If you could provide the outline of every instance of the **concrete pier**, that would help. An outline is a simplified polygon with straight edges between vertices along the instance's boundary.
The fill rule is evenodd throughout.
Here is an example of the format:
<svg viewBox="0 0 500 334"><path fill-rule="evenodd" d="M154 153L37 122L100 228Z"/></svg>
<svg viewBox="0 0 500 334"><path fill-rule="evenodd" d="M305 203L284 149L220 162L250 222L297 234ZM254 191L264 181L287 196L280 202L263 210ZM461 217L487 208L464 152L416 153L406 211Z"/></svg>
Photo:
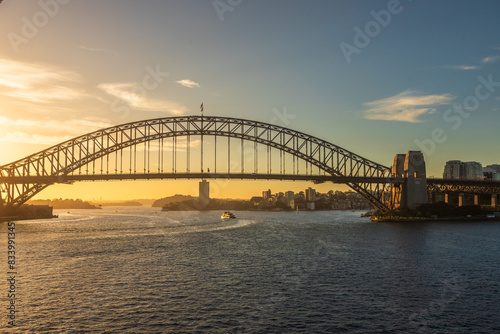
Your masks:
<svg viewBox="0 0 500 334"><path fill-rule="evenodd" d="M458 199L458 206L460 207L464 205L464 194L462 193L460 193Z"/></svg>

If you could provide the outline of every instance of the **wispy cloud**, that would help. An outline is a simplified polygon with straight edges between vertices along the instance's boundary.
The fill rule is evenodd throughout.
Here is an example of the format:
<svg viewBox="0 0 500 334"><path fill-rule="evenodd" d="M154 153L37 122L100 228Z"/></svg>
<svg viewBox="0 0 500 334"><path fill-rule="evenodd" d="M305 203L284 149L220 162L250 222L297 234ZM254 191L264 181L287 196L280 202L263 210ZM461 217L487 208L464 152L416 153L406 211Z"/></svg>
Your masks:
<svg viewBox="0 0 500 334"><path fill-rule="evenodd" d="M482 63L492 63L496 62L500 60L500 56L488 56L490 57L486 57L481 60Z"/></svg>
<svg viewBox="0 0 500 334"><path fill-rule="evenodd" d="M479 66L469 65L448 65L444 67L446 68L460 70L476 70L481 68Z"/></svg>
<svg viewBox="0 0 500 334"><path fill-rule="evenodd" d="M99 129L112 126L107 120L94 118L82 119L72 119L65 121L51 120L39 121L41 120L36 121L24 119L11 119L0 115L0 126L7 128L13 128L17 129L21 128L38 129L45 129L51 132L74 134L76 136Z"/></svg>
<svg viewBox="0 0 500 334"><path fill-rule="evenodd" d="M187 79L183 79L183 80L175 81L185 87L192 88L196 87L200 87L201 86L197 83L191 80Z"/></svg>
<svg viewBox="0 0 500 334"><path fill-rule="evenodd" d="M63 121L54 120L36 121L25 119L11 119L0 115L0 141L5 142L12 142L30 144L36 144L51 145L59 143L83 134L107 127L112 126L107 120L98 118L74 119ZM16 131L9 131L14 128Z"/></svg>
<svg viewBox="0 0 500 334"><path fill-rule="evenodd" d="M134 88L139 86L138 84L130 83L107 83L98 85L98 88L110 95L122 100L129 105L129 106L138 110L170 112L175 115L183 115L188 111L187 107L174 101L169 100L148 98L145 94L138 94Z"/></svg>
<svg viewBox="0 0 500 334"><path fill-rule="evenodd" d="M421 122L420 117L426 114L433 114L436 110L435 106L450 104L454 97L448 94L436 95L421 95L417 92L412 90L407 90L394 96L363 104L369 108L365 112L365 118L375 120L384 120L408 122L416 123L417 122Z"/></svg>
<svg viewBox="0 0 500 334"><path fill-rule="evenodd" d="M66 71L62 69L47 65L31 64L5 59L0 59L0 72L2 75L0 82L1 89L0 94L13 98L18 101L23 101L41 103L48 103L73 100L86 97L86 94L70 86L76 83L80 83L82 79L79 74L71 71Z"/></svg>
<svg viewBox="0 0 500 334"><path fill-rule="evenodd" d="M106 51L108 50L96 48L87 47L82 45L78 45L78 48L89 51L96 51L100 52L102 51Z"/></svg>
<svg viewBox="0 0 500 334"><path fill-rule="evenodd" d="M30 134L22 132L11 132L0 136L0 142L19 143L29 144L50 145L55 145L64 141L68 140L72 138L71 136L51 136L35 134Z"/></svg>
<svg viewBox="0 0 500 334"><path fill-rule="evenodd" d="M111 50L98 48L89 47L82 45L76 45L77 48L87 51L94 52L106 53L116 55L118 55L119 54Z"/></svg>

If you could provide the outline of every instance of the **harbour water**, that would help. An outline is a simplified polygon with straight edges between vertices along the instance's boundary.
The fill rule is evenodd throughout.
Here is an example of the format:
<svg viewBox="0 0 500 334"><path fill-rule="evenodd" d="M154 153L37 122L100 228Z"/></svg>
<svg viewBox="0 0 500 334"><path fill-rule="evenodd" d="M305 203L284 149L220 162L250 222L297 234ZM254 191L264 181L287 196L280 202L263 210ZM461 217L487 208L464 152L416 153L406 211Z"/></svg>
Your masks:
<svg viewBox="0 0 500 334"><path fill-rule="evenodd" d="M500 329L500 223L373 223L356 211L294 212L234 212L238 219L221 221L219 212L163 212L154 208L106 208L102 210L74 210L59 212L59 219L16 222L16 327L8 327L8 281L1 285L0 329L4 333L497 333ZM0 223L0 236L5 256L1 261L2 275L7 278L7 223Z"/></svg>

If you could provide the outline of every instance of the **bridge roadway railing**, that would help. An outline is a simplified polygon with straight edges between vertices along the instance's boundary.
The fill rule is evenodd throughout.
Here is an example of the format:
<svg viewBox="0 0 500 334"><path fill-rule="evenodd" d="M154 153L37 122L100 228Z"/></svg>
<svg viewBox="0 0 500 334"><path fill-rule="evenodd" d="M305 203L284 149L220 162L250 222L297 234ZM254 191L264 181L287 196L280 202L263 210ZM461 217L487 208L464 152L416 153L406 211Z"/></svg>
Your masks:
<svg viewBox="0 0 500 334"><path fill-rule="evenodd" d="M500 181L470 180L444 179L427 178L427 188L429 193L460 193L480 195L483 194L492 194L490 195L500 194Z"/></svg>
<svg viewBox="0 0 500 334"><path fill-rule="evenodd" d="M49 184L64 183L70 183L78 181L98 181L121 180L142 180L165 179L242 179L265 180L311 181L317 184L321 183L330 182L339 184L358 183L375 183L388 184L403 183L405 179L394 177L361 177L318 175L292 174L291 175L281 174L231 173L137 173L135 174L108 174L80 175L72 174L56 176L28 176L0 177L0 181L12 184L39 183Z"/></svg>

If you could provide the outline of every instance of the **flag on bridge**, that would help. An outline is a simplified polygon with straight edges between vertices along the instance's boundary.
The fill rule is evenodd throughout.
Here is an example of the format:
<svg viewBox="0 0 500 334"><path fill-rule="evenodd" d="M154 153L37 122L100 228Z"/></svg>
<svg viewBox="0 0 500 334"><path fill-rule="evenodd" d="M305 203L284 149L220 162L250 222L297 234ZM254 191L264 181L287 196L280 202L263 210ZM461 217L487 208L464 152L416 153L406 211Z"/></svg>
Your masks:
<svg viewBox="0 0 500 334"><path fill-rule="evenodd" d="M204 107L203 102L200 107L201 111L201 114L204 110Z"/></svg>

